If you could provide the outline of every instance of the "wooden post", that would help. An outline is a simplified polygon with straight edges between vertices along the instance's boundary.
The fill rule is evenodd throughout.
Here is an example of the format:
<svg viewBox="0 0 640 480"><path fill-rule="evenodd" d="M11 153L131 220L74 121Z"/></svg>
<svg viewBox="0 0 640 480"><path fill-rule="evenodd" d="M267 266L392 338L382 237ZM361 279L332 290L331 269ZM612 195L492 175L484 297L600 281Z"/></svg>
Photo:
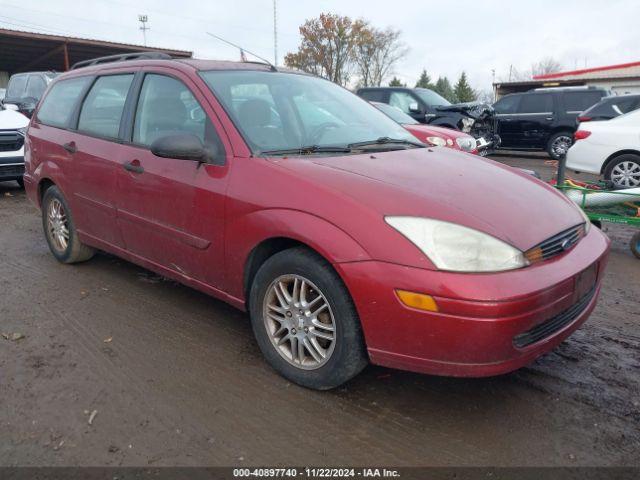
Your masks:
<svg viewBox="0 0 640 480"><path fill-rule="evenodd" d="M70 65L69 58L67 42L65 41L64 45L63 43L64 63L64 71L68 71L70 69Z"/></svg>

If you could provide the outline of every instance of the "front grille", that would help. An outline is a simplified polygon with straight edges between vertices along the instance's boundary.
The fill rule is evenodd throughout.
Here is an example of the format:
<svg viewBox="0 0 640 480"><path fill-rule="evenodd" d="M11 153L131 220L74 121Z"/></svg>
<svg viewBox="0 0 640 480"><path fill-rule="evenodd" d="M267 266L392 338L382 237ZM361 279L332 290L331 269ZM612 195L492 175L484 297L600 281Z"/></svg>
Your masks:
<svg viewBox="0 0 640 480"><path fill-rule="evenodd" d="M550 336L563 328L577 318L586 308L595 295L596 286L583 297L583 298L566 310L525 332L514 337L513 344L519 348L523 348Z"/></svg>
<svg viewBox="0 0 640 480"><path fill-rule="evenodd" d="M581 224L564 231L544 241L536 246L525 252L525 256L530 263L534 263L549 259L570 249L585 235L585 224Z"/></svg>
<svg viewBox="0 0 640 480"><path fill-rule="evenodd" d="M13 151L17 151L23 146L24 142L24 137L18 132L14 130L0 130L0 152Z"/></svg>
<svg viewBox="0 0 640 480"><path fill-rule="evenodd" d="M25 171L25 165L16 165L4 166L0 163L0 178L11 178L15 176L22 176Z"/></svg>

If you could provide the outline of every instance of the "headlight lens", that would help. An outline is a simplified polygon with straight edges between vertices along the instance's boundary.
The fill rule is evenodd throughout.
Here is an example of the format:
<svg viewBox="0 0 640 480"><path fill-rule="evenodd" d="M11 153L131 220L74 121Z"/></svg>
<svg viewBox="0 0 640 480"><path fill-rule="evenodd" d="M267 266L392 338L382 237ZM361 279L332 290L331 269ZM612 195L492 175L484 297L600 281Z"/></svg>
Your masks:
<svg viewBox="0 0 640 480"><path fill-rule="evenodd" d="M471 152L476 149L477 146L475 138L471 137L459 137L455 139L455 140L460 149L466 152Z"/></svg>
<svg viewBox="0 0 640 480"><path fill-rule="evenodd" d="M489 235L467 227L447 222L425 218L401 216L386 216L385 221L417 246L434 264L440 270L463 272L493 272L510 270L527 266L529 262L521 251L504 242Z"/></svg>
<svg viewBox="0 0 640 480"><path fill-rule="evenodd" d="M580 213L585 221L585 233L586 235L589 231L591 226L591 222L587 215L586 214L581 208L576 205L577 208Z"/></svg>
<svg viewBox="0 0 640 480"><path fill-rule="evenodd" d="M436 136L430 136L426 138L428 142L436 146L446 146L446 141L444 138Z"/></svg>

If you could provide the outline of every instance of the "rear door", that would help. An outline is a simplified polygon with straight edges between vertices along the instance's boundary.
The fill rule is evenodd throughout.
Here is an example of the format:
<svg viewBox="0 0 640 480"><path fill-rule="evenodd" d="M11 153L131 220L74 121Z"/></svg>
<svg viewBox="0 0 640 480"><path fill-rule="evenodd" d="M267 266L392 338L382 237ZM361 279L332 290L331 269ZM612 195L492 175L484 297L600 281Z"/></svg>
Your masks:
<svg viewBox="0 0 640 480"><path fill-rule="evenodd" d="M137 102L132 102L125 150L120 157L117 176L118 193L117 198L118 222L127 250L139 259L175 272L189 279L195 279L219 286L222 281L224 204L228 167L225 152L230 150L228 144L223 144L219 133L223 130L205 98L192 80L180 72L168 68L145 71L137 81ZM207 165L199 161L157 157L149 150L153 141L164 136L182 133L195 134L214 154L216 162Z"/></svg>
<svg viewBox="0 0 640 480"><path fill-rule="evenodd" d="M501 139L501 146L509 148L519 148L519 133L516 129L517 126L515 122L516 117L515 114L518 108L522 95L518 94L511 94L503 97L493 105L496 113L497 132Z"/></svg>
<svg viewBox="0 0 640 480"><path fill-rule="evenodd" d="M116 221L115 197L116 193L116 173L119 166L119 159L123 148L119 139L122 119L127 98L132 87L134 72L111 73L99 76L93 81L76 113L75 123L77 132L72 140L67 142L65 148L71 152L72 160L68 174L72 181L74 198L77 206L74 212L79 218L79 230L96 240L121 249L124 245Z"/></svg>
<svg viewBox="0 0 640 480"><path fill-rule="evenodd" d="M555 118L554 109L554 97L552 93L548 92L523 94L512 120L512 126L514 134L514 141L518 148L531 149L544 149L551 133Z"/></svg>

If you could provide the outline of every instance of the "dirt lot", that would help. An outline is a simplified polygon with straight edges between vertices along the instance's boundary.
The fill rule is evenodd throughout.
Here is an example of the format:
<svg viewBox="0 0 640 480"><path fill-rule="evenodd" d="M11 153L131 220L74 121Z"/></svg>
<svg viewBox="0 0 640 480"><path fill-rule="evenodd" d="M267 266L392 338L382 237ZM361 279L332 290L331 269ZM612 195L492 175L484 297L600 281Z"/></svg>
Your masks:
<svg viewBox="0 0 640 480"><path fill-rule="evenodd" d="M48 252L36 210L13 183L0 183L0 332L25 335L19 340L0 338L0 465L374 465L640 465L640 260L633 259L627 245L631 230L619 227L606 229L614 242L600 303L589 321L555 351L517 373L489 379L448 379L371 367L344 388L322 394L296 387L275 374L261 358L245 315L220 302L113 257L101 254L86 264L71 267L58 264ZM501 155L498 160L538 170L548 176L551 168L538 156L516 159Z"/></svg>

